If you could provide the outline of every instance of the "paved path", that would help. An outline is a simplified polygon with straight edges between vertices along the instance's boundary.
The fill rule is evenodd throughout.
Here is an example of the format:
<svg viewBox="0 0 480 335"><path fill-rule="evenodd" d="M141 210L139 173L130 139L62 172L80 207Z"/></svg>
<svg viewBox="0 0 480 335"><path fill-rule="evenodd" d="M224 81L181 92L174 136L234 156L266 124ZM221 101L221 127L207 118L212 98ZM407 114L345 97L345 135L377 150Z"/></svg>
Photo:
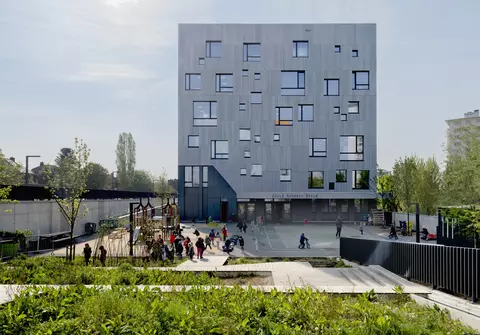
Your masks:
<svg viewBox="0 0 480 335"><path fill-rule="evenodd" d="M228 259L230 257L227 255L225 256L206 256L202 259L198 259L194 258L193 260L187 260L186 262L182 263L176 267L176 269L181 270L196 269L204 267L213 267L215 268L222 267Z"/></svg>

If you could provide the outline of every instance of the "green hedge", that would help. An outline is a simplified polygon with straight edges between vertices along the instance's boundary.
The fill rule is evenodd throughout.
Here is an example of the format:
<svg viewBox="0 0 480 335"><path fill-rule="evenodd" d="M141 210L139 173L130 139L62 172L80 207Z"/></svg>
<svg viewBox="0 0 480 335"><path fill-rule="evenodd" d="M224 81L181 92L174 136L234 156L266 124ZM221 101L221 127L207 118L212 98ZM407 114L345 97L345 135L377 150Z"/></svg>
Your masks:
<svg viewBox="0 0 480 335"><path fill-rule="evenodd" d="M331 296L308 289L296 289L290 294L283 294L275 291L267 294L252 289L246 290L239 288L221 288L207 291L199 287L187 292L163 293L156 291L139 291L133 288L123 288L115 287L111 290L88 289L83 286L73 286L57 290L53 289L31 290L23 293L12 302L0 307L0 333L5 335L34 334L188 334L406 334L464 334L471 330L450 319L448 313L437 308L422 308L403 295L393 295L389 298L382 298L370 293L359 296Z"/></svg>

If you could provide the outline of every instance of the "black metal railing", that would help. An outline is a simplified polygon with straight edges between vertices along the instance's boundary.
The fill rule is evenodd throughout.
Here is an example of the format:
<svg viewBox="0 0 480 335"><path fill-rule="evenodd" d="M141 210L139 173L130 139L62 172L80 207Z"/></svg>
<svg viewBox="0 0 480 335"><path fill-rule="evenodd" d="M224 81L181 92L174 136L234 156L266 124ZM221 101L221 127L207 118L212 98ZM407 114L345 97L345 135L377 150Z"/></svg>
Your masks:
<svg viewBox="0 0 480 335"><path fill-rule="evenodd" d="M379 265L392 272L408 279L431 285L435 288L439 288L471 298L474 302L480 298L480 249L447 246L431 244L422 244L352 238L342 238L340 240L340 256L345 259L365 265Z"/></svg>

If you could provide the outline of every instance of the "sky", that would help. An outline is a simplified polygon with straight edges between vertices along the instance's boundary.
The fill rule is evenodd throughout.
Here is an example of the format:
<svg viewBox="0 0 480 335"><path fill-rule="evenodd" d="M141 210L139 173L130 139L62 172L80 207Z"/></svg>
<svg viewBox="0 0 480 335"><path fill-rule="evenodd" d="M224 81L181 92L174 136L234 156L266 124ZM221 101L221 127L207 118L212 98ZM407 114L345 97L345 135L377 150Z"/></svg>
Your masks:
<svg viewBox="0 0 480 335"><path fill-rule="evenodd" d="M159 175L164 169L172 179L177 175L177 23L377 23L377 151L379 167L389 170L397 158L413 154L425 158L433 156L441 163L444 158L443 147L445 143L446 119L462 117L464 113L480 107L480 31L478 20L480 1L400 0L247 0L237 1L215 0L0 0L0 148L7 157L13 156L24 163L25 155L42 155L29 161L31 167L41 162L53 162L61 147L72 147L75 137L83 138L91 150L90 160L115 171L115 148L120 132L131 132L136 142L137 167Z"/></svg>

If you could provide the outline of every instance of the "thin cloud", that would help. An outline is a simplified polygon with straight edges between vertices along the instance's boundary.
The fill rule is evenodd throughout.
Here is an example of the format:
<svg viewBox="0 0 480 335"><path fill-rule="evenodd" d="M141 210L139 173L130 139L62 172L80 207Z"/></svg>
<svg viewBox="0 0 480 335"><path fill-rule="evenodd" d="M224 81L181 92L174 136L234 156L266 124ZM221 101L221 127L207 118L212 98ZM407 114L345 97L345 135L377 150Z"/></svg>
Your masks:
<svg viewBox="0 0 480 335"><path fill-rule="evenodd" d="M143 80L154 79L157 77L151 72L143 71L129 64L94 64L90 63L83 65L83 69L78 73L71 76L67 77L67 81L78 82L94 82L101 81L124 80Z"/></svg>

